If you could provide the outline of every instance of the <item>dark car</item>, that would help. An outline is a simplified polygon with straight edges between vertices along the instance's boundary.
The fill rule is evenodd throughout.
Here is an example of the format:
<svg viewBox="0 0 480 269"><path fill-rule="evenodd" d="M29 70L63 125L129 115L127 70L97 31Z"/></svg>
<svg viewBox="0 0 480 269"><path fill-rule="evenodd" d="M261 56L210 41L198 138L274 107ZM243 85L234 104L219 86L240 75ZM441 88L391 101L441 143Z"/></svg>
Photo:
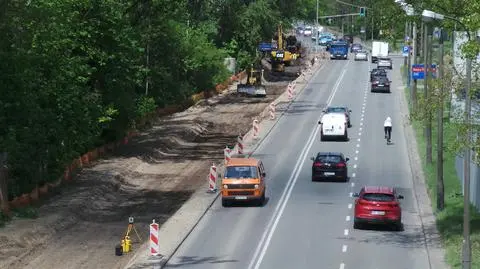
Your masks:
<svg viewBox="0 0 480 269"><path fill-rule="evenodd" d="M351 44L353 43L353 35L347 35L349 34L345 35L344 35L342 39L348 43Z"/></svg>
<svg viewBox="0 0 480 269"><path fill-rule="evenodd" d="M350 158L346 158L343 154L339 152L319 152L316 157L312 157L311 160L313 161L312 168L312 181L316 181L321 179L340 180L345 182L348 181L348 169L347 164Z"/></svg>
<svg viewBox="0 0 480 269"><path fill-rule="evenodd" d="M349 128L352 127L350 119L350 113L352 112L348 107L344 106L330 106L323 110L323 112L327 114L330 113L344 113L347 119L347 124Z"/></svg>
<svg viewBox="0 0 480 269"><path fill-rule="evenodd" d="M385 69L381 69L375 68L370 71L370 82L371 82L377 77L386 77L387 75L387 73Z"/></svg>
<svg viewBox="0 0 480 269"><path fill-rule="evenodd" d="M379 91L391 93L390 86L391 81L387 78L389 77L377 76L379 77L375 77L373 81L371 83L371 92L377 92Z"/></svg>
<svg viewBox="0 0 480 269"><path fill-rule="evenodd" d="M398 195L396 189L391 187L377 186L364 186L359 193L352 194L356 198L355 202L354 215L354 229L358 229L362 228L363 224L380 224L391 225L398 231L403 230L402 219L402 212L400 200L405 198L402 195Z"/></svg>
<svg viewBox="0 0 480 269"><path fill-rule="evenodd" d="M360 51L362 51L363 48L361 44L359 44L355 43L351 45L350 52L353 53Z"/></svg>

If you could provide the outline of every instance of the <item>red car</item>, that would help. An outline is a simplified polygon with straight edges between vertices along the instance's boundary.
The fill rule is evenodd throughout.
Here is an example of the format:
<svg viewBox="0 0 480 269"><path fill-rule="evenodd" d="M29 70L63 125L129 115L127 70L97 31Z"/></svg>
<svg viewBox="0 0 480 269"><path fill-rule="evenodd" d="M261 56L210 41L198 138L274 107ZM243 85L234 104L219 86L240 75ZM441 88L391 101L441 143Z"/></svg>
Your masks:
<svg viewBox="0 0 480 269"><path fill-rule="evenodd" d="M405 198L401 195L397 195L396 189L391 187L371 186L366 186L361 189L360 193L352 195L357 198L355 202L354 217L354 229L360 229L363 224L378 224L393 225L394 229L399 231L403 229L402 222L402 215L400 202L399 200Z"/></svg>

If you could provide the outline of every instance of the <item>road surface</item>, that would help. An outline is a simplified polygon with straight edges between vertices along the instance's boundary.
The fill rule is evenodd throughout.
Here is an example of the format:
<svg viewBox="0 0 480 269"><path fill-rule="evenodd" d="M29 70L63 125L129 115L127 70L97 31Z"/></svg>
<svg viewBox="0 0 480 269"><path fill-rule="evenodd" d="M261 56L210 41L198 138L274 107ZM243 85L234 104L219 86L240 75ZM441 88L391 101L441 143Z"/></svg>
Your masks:
<svg viewBox="0 0 480 269"><path fill-rule="evenodd" d="M401 59L395 59L394 70L389 72L389 76L393 81L392 94L370 93L368 85L370 62L355 62L351 59L330 62L313 78L272 132L256 152L255 157L263 159L267 172L267 191L268 201L264 207L239 207L223 208L219 198L192 233L167 264L165 268L228 269L289 269L296 268L349 269L382 269L429 268L419 216L413 191L413 185L403 128L399 100L403 93L399 68ZM397 232L385 230L354 230L351 192L358 192L363 185L384 185L397 187L406 199L402 202L405 231ZM352 110L352 126L349 130L350 142L320 142L317 123L322 109L328 104L349 106ZM350 181L346 183L311 182L311 157L319 151L340 151L350 158L349 167ZM383 135L383 121L389 115L393 121L392 145L387 145Z"/></svg>

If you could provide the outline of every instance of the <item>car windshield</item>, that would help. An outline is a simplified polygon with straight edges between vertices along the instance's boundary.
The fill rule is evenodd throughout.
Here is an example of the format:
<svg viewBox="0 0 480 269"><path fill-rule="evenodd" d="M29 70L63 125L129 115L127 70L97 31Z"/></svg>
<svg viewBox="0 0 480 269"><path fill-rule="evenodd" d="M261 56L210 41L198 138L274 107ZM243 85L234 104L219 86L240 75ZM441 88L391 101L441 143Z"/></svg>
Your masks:
<svg viewBox="0 0 480 269"><path fill-rule="evenodd" d="M394 201L395 199L394 195L390 194L382 193L365 193L362 198L365 200L370 201L385 202Z"/></svg>
<svg viewBox="0 0 480 269"><path fill-rule="evenodd" d="M258 178L257 169L257 167L253 166L228 166L226 170L224 178Z"/></svg>
<svg viewBox="0 0 480 269"><path fill-rule="evenodd" d="M386 74L386 71L383 69L373 69L372 72L372 74Z"/></svg>
<svg viewBox="0 0 480 269"><path fill-rule="evenodd" d="M337 163L341 162L341 157L337 155L318 155L316 159L316 162L329 163Z"/></svg>
<svg viewBox="0 0 480 269"><path fill-rule="evenodd" d="M355 48L360 49L363 47L361 45L357 44L353 44L352 47Z"/></svg>
<svg viewBox="0 0 480 269"><path fill-rule="evenodd" d="M333 44L332 43L331 48L345 48L346 46L347 45Z"/></svg>
<svg viewBox="0 0 480 269"><path fill-rule="evenodd" d="M328 107L327 109L327 113L342 113L346 112L346 109L342 107Z"/></svg>

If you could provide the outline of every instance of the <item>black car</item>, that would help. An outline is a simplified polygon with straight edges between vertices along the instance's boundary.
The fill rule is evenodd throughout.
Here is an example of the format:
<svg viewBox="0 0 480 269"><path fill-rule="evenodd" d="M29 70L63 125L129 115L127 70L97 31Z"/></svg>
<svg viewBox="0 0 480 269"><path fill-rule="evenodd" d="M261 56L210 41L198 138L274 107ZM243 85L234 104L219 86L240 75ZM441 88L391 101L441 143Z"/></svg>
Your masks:
<svg viewBox="0 0 480 269"><path fill-rule="evenodd" d="M390 86L391 81L385 76L377 76L371 83L371 92L375 92L380 91L391 93Z"/></svg>
<svg viewBox="0 0 480 269"><path fill-rule="evenodd" d="M342 39L348 43L351 44L353 43L353 35L352 35L346 34L348 35L344 35Z"/></svg>
<svg viewBox="0 0 480 269"><path fill-rule="evenodd" d="M330 106L323 110L323 112L327 114L330 113L344 113L347 119L347 124L349 128L352 127L350 119L350 113L352 112L348 107L344 106Z"/></svg>
<svg viewBox="0 0 480 269"><path fill-rule="evenodd" d="M313 161L312 168L312 181L316 181L321 179L340 180L345 182L348 181L348 169L347 164L350 158L346 158L343 154L339 152L319 152L316 157L312 157L311 160Z"/></svg>
<svg viewBox="0 0 480 269"><path fill-rule="evenodd" d="M377 77L386 77L387 75L387 73L385 69L379 68L381 69L375 68L370 71L370 82L371 82Z"/></svg>
<svg viewBox="0 0 480 269"><path fill-rule="evenodd" d="M351 45L350 52L353 53L360 51L362 51L363 48L361 44L359 44L355 43Z"/></svg>

